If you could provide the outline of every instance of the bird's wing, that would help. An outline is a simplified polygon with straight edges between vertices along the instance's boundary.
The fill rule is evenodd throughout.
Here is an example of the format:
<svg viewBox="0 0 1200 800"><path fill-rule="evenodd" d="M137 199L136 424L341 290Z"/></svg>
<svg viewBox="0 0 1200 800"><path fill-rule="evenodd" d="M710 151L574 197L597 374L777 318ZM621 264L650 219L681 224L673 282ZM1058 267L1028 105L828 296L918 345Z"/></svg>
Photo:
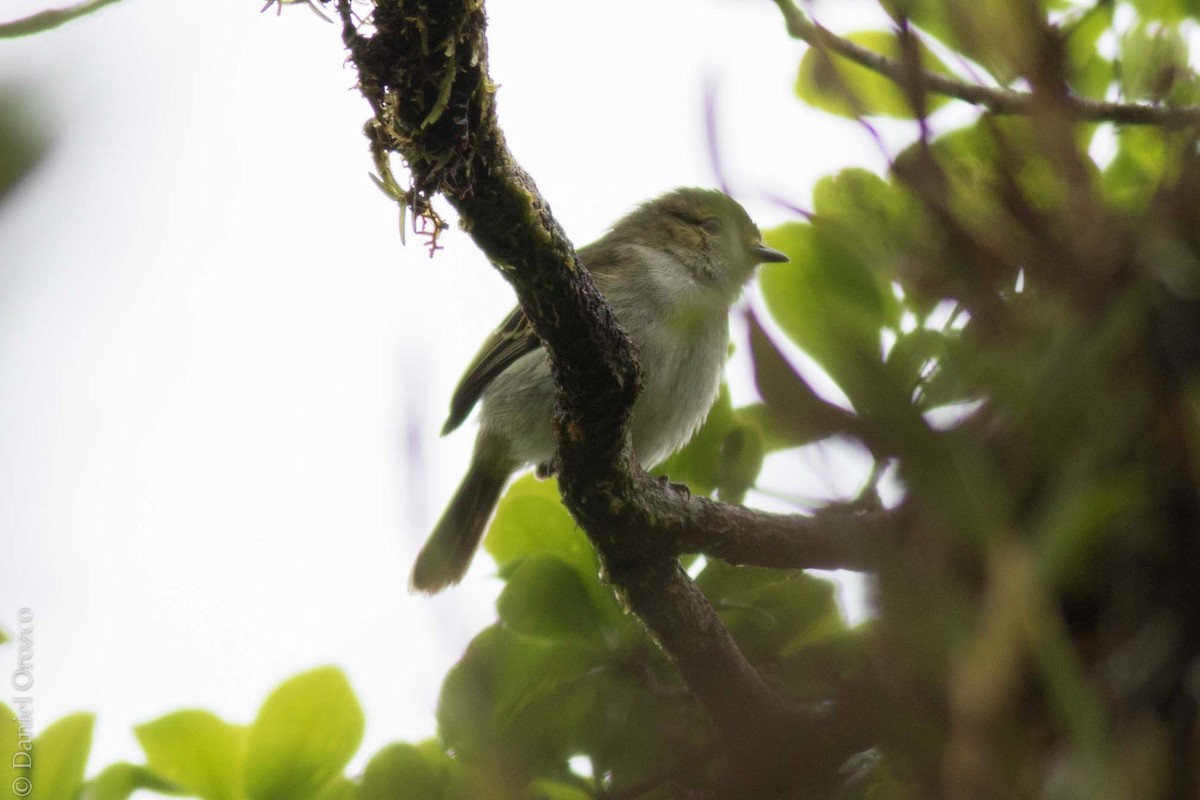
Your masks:
<svg viewBox="0 0 1200 800"><path fill-rule="evenodd" d="M464 420L479 399L483 391L498 375L519 358L540 346L540 342L522 310L518 305L488 338L471 363L452 396L449 416L442 430L443 435L455 430Z"/></svg>

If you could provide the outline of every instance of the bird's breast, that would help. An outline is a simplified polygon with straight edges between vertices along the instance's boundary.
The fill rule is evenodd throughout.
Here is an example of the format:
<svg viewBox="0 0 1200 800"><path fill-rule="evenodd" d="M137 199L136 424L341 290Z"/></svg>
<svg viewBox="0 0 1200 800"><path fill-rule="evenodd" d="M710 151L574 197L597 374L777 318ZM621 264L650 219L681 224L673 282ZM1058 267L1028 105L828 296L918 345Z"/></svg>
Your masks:
<svg viewBox="0 0 1200 800"><path fill-rule="evenodd" d="M638 343L640 360L643 368L643 390L634 408L631 423L634 450L644 467L653 467L683 446L703 423L718 393L728 346L728 328L726 315L711 315L701 324L695 319L688 326L659 325L648 331L631 332Z"/></svg>

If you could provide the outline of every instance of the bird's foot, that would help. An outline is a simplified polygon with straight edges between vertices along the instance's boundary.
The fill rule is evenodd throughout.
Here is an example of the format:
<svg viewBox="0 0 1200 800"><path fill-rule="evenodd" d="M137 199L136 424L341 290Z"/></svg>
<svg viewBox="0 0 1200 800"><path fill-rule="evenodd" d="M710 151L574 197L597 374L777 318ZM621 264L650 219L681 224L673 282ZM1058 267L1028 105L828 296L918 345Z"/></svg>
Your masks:
<svg viewBox="0 0 1200 800"><path fill-rule="evenodd" d="M683 483L675 483L670 481L668 475L662 474L655 479L663 486L668 486L678 493L683 494L685 498L690 499L692 495L689 487Z"/></svg>

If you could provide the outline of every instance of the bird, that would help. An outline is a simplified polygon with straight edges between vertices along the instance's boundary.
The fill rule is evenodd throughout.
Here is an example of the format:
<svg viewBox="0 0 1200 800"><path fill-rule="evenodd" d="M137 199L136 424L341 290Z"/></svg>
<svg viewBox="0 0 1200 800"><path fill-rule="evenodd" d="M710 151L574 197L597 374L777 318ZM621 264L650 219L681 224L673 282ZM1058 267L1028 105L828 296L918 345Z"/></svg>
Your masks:
<svg viewBox="0 0 1200 800"><path fill-rule="evenodd" d="M631 411L630 428L635 457L644 468L653 468L686 443L702 425L717 396L729 350L728 313L761 263L789 261L787 254L765 245L758 227L738 202L720 190L680 187L643 203L615 223L600 239L578 250L578 255L635 346L643 374L643 387ZM556 446L553 424L555 386L549 359L520 305L507 316L483 344L454 391L443 436L459 427L478 402L481 406L479 428L467 473L415 560L410 581L411 590L432 595L462 580L507 482L514 473L533 465L541 478L554 473Z"/></svg>

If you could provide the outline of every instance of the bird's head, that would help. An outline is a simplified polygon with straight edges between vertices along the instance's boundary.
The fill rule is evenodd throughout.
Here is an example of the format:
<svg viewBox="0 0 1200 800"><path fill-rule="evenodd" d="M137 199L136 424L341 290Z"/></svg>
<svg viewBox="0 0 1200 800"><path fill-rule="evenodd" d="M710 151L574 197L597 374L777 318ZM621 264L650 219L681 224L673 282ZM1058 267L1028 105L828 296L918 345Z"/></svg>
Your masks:
<svg viewBox="0 0 1200 800"><path fill-rule="evenodd" d="M692 279L704 287L716 290L731 303L752 276L757 265L767 262L786 262L789 258L783 253L764 245L759 229L739 203L720 191L696 188L680 188L646 202L615 225L609 236L616 239L637 244L667 253L686 268Z"/></svg>

